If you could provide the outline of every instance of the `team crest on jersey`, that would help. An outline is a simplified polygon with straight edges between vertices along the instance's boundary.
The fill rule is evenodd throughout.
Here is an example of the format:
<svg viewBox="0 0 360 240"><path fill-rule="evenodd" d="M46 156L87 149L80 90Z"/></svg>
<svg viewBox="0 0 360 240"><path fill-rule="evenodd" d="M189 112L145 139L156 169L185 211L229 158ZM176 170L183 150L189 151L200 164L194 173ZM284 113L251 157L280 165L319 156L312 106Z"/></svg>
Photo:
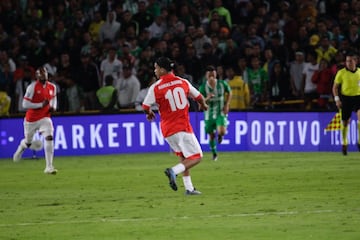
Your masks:
<svg viewBox="0 0 360 240"><path fill-rule="evenodd" d="M50 90L49 93L51 95L53 95L53 90Z"/></svg>
<svg viewBox="0 0 360 240"><path fill-rule="evenodd" d="M42 92L39 90L38 89L37 94L40 94Z"/></svg>

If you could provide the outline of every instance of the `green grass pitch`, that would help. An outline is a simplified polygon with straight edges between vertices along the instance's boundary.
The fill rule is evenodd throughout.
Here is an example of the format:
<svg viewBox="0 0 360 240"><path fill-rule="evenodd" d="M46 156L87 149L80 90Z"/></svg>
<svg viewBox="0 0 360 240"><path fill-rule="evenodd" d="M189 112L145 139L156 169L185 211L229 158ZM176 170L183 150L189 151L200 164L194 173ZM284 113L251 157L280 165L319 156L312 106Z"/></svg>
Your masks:
<svg viewBox="0 0 360 240"><path fill-rule="evenodd" d="M207 240L242 239L247 240L276 239L303 240L314 239L319 240L360 239L360 153L351 152L345 158L339 153L304 153L240 152L220 153L218 162L213 162L209 153L205 153L203 161L191 171L194 184L203 194L198 196L185 196L181 176L178 177L179 190L175 192L171 190L163 171L177 162L177 158L169 153L137 154L73 157L55 157L55 165L59 171L57 175L43 175L44 159L34 160L24 160L18 163L7 160L0 160L0 239L5 240L41 239L52 240L76 239L91 240L135 239L154 240L168 239Z"/></svg>

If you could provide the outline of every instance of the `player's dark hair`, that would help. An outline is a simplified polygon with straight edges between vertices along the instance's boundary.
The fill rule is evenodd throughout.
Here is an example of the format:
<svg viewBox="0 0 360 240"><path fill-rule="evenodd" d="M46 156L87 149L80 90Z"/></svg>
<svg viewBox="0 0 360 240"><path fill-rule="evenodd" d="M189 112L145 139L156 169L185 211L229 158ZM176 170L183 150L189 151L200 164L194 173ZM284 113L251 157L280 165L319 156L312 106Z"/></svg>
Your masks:
<svg viewBox="0 0 360 240"><path fill-rule="evenodd" d="M213 65L209 65L206 67L206 71L213 71L217 69L213 66Z"/></svg>
<svg viewBox="0 0 360 240"><path fill-rule="evenodd" d="M345 55L345 57L356 57L359 55L354 51L347 51Z"/></svg>
<svg viewBox="0 0 360 240"><path fill-rule="evenodd" d="M168 72L172 71L174 67L174 62L172 62L169 58L165 57L162 57L158 58L155 62L159 67L163 68Z"/></svg>

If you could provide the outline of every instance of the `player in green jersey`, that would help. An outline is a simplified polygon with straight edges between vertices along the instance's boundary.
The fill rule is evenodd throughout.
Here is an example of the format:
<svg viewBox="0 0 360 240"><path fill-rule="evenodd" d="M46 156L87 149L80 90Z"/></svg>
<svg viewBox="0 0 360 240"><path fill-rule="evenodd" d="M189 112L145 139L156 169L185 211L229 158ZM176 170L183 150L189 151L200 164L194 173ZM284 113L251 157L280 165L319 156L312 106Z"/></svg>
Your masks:
<svg viewBox="0 0 360 240"><path fill-rule="evenodd" d="M227 115L229 111L229 107L232 94L231 89L229 85L226 81L217 79L217 75L216 70L214 66L207 66L205 75L206 81L200 86L199 90L205 98L206 101L209 107L204 113L205 125L205 130L209 137L209 143L213 156L213 160L216 161L217 160L217 142L221 144L223 137L226 133L228 124ZM217 134L217 141L216 143L216 132Z"/></svg>
<svg viewBox="0 0 360 240"><path fill-rule="evenodd" d="M346 53L345 67L339 70L336 74L333 86L333 93L335 102L337 107L341 110L342 122L342 151L343 155L347 155L348 137L348 127L350 120L352 112L355 111L357 115L358 143L357 145L360 152L360 149L360 88L360 68L357 67L358 60L358 56L354 53Z"/></svg>

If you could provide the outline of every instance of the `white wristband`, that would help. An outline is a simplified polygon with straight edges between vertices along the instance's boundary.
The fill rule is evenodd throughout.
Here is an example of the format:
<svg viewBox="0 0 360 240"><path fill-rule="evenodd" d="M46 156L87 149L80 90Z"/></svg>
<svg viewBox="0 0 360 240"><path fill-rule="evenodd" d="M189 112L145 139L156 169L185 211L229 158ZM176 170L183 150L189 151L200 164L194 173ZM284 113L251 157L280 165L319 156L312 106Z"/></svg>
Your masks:
<svg viewBox="0 0 360 240"><path fill-rule="evenodd" d="M340 101L340 100L339 96L334 96L334 100L336 101Z"/></svg>

